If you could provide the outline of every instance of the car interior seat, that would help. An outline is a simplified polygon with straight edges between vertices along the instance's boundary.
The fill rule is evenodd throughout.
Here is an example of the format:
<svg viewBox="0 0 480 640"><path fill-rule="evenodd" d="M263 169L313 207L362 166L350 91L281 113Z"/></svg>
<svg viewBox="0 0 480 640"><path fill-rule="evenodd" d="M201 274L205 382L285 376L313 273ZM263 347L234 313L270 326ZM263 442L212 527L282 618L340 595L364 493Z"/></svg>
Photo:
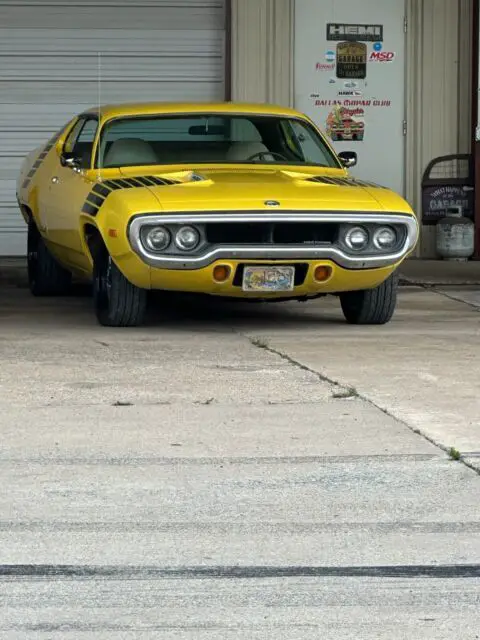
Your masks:
<svg viewBox="0 0 480 640"><path fill-rule="evenodd" d="M136 138L124 138L114 141L104 157L103 167L138 165L151 165L158 164L158 159L151 145L142 139Z"/></svg>
<svg viewBox="0 0 480 640"><path fill-rule="evenodd" d="M226 160L232 162L246 162L252 155L259 153L269 153L269 149L261 142L234 142L228 150Z"/></svg>

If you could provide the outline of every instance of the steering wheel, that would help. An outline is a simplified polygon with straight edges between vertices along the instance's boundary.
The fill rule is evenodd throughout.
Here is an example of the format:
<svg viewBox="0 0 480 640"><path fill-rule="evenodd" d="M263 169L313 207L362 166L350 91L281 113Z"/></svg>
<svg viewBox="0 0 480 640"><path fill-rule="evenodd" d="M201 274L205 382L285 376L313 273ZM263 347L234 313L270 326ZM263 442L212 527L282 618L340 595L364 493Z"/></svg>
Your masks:
<svg viewBox="0 0 480 640"><path fill-rule="evenodd" d="M281 160L282 161L287 161L286 157L279 153L268 151L261 151L254 154L247 158L246 162L252 161L257 158L261 159L260 160L266 156L272 156L277 158Z"/></svg>

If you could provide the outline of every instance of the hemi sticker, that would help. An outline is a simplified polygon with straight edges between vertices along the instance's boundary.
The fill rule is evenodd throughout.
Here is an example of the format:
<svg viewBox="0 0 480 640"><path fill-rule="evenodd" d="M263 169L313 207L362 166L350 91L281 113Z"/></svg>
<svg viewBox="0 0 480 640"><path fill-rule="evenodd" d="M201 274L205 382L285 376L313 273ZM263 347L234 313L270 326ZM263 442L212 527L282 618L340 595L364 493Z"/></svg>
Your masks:
<svg viewBox="0 0 480 640"><path fill-rule="evenodd" d="M22 185L22 189L27 188L36 173L42 164L45 158L53 147L59 137L60 133L57 133L49 140L37 158L35 162L32 166L30 171L27 176Z"/></svg>
<svg viewBox="0 0 480 640"><path fill-rule="evenodd" d="M385 189L386 187L377 184L364 181L360 180L344 178L339 178L323 176L316 176L308 179L306 181L316 182L326 184L339 186L356 187L369 187Z"/></svg>
<svg viewBox="0 0 480 640"><path fill-rule="evenodd" d="M112 180L107 180L100 183L95 183L82 208L82 212L92 216L96 216L100 208L111 193L117 190L135 188L143 188L146 186L167 186L181 183L176 180L166 179L153 176L143 176L132 178L124 178Z"/></svg>

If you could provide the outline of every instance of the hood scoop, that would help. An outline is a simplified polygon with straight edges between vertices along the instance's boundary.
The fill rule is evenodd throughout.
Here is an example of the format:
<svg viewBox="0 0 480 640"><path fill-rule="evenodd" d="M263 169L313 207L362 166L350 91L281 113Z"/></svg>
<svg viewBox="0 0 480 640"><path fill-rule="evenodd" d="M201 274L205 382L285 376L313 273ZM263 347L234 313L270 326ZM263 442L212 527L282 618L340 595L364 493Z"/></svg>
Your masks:
<svg viewBox="0 0 480 640"><path fill-rule="evenodd" d="M194 183L211 183L210 179L205 177L194 171L177 171L159 172L154 175L138 175L138 172L126 171L122 168L120 170L124 177L116 182L132 183L129 186L146 186L150 187L172 185L186 185Z"/></svg>

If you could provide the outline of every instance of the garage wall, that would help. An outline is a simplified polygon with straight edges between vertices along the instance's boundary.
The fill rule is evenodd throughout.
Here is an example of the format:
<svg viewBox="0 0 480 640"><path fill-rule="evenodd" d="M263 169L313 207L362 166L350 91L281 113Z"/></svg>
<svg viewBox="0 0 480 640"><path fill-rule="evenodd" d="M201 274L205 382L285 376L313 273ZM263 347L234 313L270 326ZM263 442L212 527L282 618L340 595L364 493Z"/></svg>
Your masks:
<svg viewBox="0 0 480 640"><path fill-rule="evenodd" d="M421 215L421 181L424 170L432 159L441 155L470 152L471 127L472 23L472 0L408 0L408 28L407 37L408 55L407 84L408 88L407 176L407 197L417 212ZM420 245L417 250L417 257L435 257L435 226L423 226Z"/></svg>
<svg viewBox="0 0 480 640"><path fill-rule="evenodd" d="M25 253L25 230L16 205L15 180L22 159L26 153L50 136L79 111L98 104L98 52L101 52L101 102L184 100L223 100L225 96L225 0L0 0L0 255L20 255Z"/></svg>
<svg viewBox="0 0 480 640"><path fill-rule="evenodd" d="M469 152L471 132L471 28L472 0L407 0L408 29L407 34L407 116L408 124L406 170L407 198L416 210L420 212L422 175L429 161L438 155ZM232 99L246 101L275 102L289 106L293 105L293 0L232 0ZM434 227L424 227L417 255L434 257Z"/></svg>
<svg viewBox="0 0 480 640"><path fill-rule="evenodd" d="M275 103L285 106L293 106L293 0L232 0L231 50L232 68L232 99L236 101L249 102Z"/></svg>

